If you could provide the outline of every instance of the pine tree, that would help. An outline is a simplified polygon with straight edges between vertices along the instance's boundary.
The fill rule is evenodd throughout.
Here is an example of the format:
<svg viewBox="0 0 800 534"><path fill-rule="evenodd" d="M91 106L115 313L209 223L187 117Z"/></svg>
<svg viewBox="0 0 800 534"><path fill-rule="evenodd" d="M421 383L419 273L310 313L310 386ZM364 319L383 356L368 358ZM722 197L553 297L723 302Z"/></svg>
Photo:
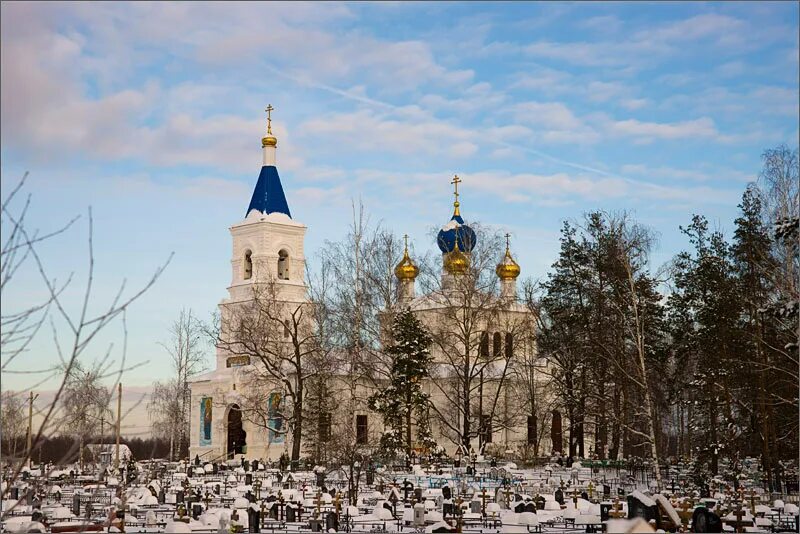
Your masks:
<svg viewBox="0 0 800 534"><path fill-rule="evenodd" d="M397 314L394 320L392 329L393 343L385 351L393 358L389 382L386 388L370 397L369 407L382 415L386 430L381 438L380 449L386 457L394 457L403 453L410 455L412 448L412 426L416 424L419 439L424 447L434 447L435 443L431 435L427 416L429 397L422 389L422 381L429 377L429 368L431 361L430 347L432 342L430 335L411 311L407 309Z"/></svg>
<svg viewBox="0 0 800 534"><path fill-rule="evenodd" d="M691 379L687 386L687 395L690 403L689 432L694 453L698 455L697 463L698 469L707 466L714 475L718 473L720 456L729 454L740 433L735 419L732 376L739 371L737 362L741 344L739 321L741 305L729 246L720 232L710 232L706 218L695 215L690 226L681 229L694 247L694 253L682 252L675 258L673 277L675 291L669 298L675 350L683 353L678 355Z"/></svg>

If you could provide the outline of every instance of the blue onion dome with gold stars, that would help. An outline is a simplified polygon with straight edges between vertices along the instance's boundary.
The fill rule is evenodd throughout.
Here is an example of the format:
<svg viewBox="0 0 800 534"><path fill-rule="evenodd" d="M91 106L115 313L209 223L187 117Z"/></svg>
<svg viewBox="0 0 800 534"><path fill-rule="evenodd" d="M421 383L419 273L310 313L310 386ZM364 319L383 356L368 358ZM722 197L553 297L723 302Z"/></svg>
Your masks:
<svg viewBox="0 0 800 534"><path fill-rule="evenodd" d="M458 200L458 185L462 180L456 175L451 183L455 186L455 191L454 212L450 221L442 227L437 236L437 244L440 250L444 253L449 253L455 250L457 246L460 251L468 253L472 251L476 242L476 234L472 228L466 225L460 213L460 204Z"/></svg>

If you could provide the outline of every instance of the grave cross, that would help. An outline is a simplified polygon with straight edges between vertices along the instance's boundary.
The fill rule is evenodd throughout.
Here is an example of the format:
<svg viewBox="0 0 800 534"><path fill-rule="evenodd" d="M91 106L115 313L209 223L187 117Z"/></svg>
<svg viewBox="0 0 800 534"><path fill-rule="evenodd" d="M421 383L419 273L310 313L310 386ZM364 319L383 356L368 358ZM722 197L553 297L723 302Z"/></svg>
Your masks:
<svg viewBox="0 0 800 534"><path fill-rule="evenodd" d="M754 488L751 488L750 494L750 498L751 512L754 518L755 516L756 518L756 509L755 496L755 492Z"/></svg>
<svg viewBox="0 0 800 534"><path fill-rule="evenodd" d="M318 519L320 515L321 503L321 492L322 491L318 490L316 500L316 506L315 519Z"/></svg>
<svg viewBox="0 0 800 534"><path fill-rule="evenodd" d="M482 502L482 515L485 516L486 514L485 507L486 509L487 492L485 486L482 490L481 500Z"/></svg>
<svg viewBox="0 0 800 534"><path fill-rule="evenodd" d="M693 504L689 499L685 499L680 507L677 512L683 523L688 524L692 517L694 510Z"/></svg>
<svg viewBox="0 0 800 534"><path fill-rule="evenodd" d="M205 493L204 501L206 505L206 510L208 510L210 506L211 497L209 492L207 489Z"/></svg>
<svg viewBox="0 0 800 534"><path fill-rule="evenodd" d="M737 508L734 514L736 518L736 524L735 526L736 532L740 533L743 532L743 525L742 518L746 513L740 504Z"/></svg>
<svg viewBox="0 0 800 534"><path fill-rule="evenodd" d="M593 495L595 487L593 483L593 482L590 481L587 487L589 499L591 500L593 497Z"/></svg>
<svg viewBox="0 0 800 534"><path fill-rule="evenodd" d="M613 509L609 513L610 516L617 519L625 517L622 509L622 505L618 497L616 497L614 502Z"/></svg>
<svg viewBox="0 0 800 534"><path fill-rule="evenodd" d="M504 492L505 498L505 506L506 508L510 508L510 496L512 492L510 486L506 485L503 494Z"/></svg>
<svg viewBox="0 0 800 534"><path fill-rule="evenodd" d="M261 501L260 508L260 526L263 526L266 518L266 512L265 514L266 507L266 503L265 501Z"/></svg>

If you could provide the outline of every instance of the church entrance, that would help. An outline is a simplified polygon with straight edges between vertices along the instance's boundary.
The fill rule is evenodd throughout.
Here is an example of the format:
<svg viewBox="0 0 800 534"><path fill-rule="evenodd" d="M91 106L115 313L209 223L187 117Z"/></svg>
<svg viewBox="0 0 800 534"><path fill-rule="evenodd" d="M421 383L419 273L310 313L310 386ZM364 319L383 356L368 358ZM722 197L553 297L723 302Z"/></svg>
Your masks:
<svg viewBox="0 0 800 534"><path fill-rule="evenodd" d="M246 453L246 433L243 428L241 408L235 404L229 408L227 419L227 457L232 458L237 454L242 454Z"/></svg>

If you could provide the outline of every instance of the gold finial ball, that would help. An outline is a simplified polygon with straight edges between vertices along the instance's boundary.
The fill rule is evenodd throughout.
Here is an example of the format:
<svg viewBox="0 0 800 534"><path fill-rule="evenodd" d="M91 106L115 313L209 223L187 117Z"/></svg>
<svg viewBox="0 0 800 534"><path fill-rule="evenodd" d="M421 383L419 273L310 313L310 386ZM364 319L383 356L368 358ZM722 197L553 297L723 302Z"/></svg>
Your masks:
<svg viewBox="0 0 800 534"><path fill-rule="evenodd" d="M276 147L277 143L277 138L271 135L262 138L262 148L270 146L271 147Z"/></svg>
<svg viewBox="0 0 800 534"><path fill-rule="evenodd" d="M446 254L444 258L444 268L451 274L465 274L469 267L469 258L456 247L454 250Z"/></svg>
<svg viewBox="0 0 800 534"><path fill-rule="evenodd" d="M406 251L403 258L397 266L396 266L394 271L396 276L399 280L413 280L417 277L419 270L417 266L415 265Z"/></svg>
<svg viewBox="0 0 800 534"><path fill-rule="evenodd" d="M503 259L496 267L496 275L502 280L514 280L520 275L521 269L519 265L514 261L508 249Z"/></svg>

